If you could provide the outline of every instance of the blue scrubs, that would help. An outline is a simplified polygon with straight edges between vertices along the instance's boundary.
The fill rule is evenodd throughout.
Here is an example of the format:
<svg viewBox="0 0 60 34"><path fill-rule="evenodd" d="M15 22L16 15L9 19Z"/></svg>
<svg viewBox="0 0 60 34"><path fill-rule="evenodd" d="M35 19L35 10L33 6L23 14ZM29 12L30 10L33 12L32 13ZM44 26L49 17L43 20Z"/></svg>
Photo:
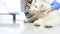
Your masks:
<svg viewBox="0 0 60 34"><path fill-rule="evenodd" d="M51 5L51 9L54 10L56 10L60 8L60 4L57 2L55 1L57 0L54 0Z"/></svg>

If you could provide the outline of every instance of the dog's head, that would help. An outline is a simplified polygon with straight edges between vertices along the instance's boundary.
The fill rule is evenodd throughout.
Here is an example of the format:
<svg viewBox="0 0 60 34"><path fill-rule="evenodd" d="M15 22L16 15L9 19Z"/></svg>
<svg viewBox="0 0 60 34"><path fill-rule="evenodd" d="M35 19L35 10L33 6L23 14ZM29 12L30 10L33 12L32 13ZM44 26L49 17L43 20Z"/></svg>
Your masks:
<svg viewBox="0 0 60 34"><path fill-rule="evenodd" d="M46 3L42 2L39 3L36 3L32 6L30 7L30 11L36 14L36 13L40 13L45 11L46 9L50 7L51 6Z"/></svg>

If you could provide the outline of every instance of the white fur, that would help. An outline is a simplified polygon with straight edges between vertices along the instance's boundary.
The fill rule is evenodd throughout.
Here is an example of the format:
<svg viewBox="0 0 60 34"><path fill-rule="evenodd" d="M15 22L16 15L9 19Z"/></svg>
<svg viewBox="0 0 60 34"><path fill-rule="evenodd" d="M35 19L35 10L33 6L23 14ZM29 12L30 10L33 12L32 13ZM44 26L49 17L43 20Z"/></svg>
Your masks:
<svg viewBox="0 0 60 34"><path fill-rule="evenodd" d="M59 22L60 18L60 14L59 16L60 12L58 11L52 11L52 12L48 14L44 11L49 8L50 8L50 5L46 4L48 3L41 2L39 3L35 3L35 5L33 6L31 6L30 11L35 14L34 16L27 20L26 19L27 22L33 20L35 20L34 25L35 24L40 25L49 25L54 26L54 25L59 23L60 21ZM36 20L34 19L38 19Z"/></svg>

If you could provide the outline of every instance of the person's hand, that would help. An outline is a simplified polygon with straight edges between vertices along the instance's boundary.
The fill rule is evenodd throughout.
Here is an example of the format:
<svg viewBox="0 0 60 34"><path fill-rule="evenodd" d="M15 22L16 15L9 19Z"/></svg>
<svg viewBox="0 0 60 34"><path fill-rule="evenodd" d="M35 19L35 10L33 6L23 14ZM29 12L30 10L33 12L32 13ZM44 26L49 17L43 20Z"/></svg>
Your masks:
<svg viewBox="0 0 60 34"><path fill-rule="evenodd" d="M31 12L25 12L25 16L28 18L32 17L34 14Z"/></svg>
<svg viewBox="0 0 60 34"><path fill-rule="evenodd" d="M31 17L34 15L34 14L30 12L29 13Z"/></svg>
<svg viewBox="0 0 60 34"><path fill-rule="evenodd" d="M53 9L50 8L46 9L47 14L51 12L52 10Z"/></svg>

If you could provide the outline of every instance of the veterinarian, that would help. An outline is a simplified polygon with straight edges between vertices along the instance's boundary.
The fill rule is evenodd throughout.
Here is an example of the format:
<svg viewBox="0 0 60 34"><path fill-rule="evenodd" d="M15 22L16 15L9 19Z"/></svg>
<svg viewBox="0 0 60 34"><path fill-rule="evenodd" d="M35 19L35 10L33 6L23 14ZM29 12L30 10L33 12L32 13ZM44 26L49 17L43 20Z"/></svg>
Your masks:
<svg viewBox="0 0 60 34"><path fill-rule="evenodd" d="M51 2L51 7L46 10L47 13L49 13L54 10L58 10L60 7L60 0L53 0L52 4Z"/></svg>

